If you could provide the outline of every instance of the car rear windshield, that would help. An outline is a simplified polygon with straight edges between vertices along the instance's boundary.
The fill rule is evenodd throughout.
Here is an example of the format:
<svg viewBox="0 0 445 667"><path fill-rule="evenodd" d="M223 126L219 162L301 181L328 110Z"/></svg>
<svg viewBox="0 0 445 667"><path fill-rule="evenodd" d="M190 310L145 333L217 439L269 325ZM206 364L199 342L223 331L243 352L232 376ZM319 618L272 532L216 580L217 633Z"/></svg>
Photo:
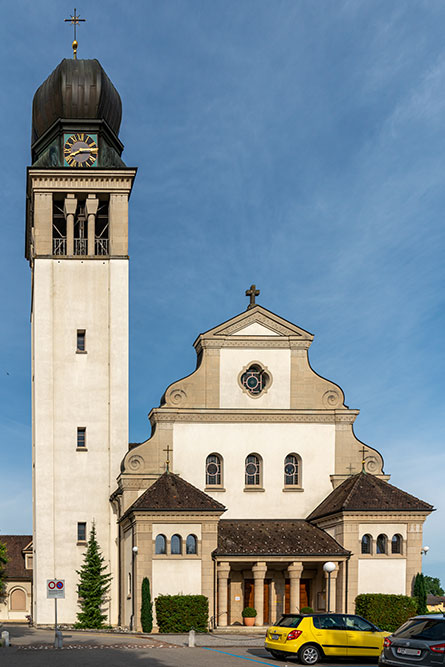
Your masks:
<svg viewBox="0 0 445 667"><path fill-rule="evenodd" d="M301 616L289 615L284 615L276 624L276 626L288 627L292 628L296 628L299 624L301 622L302 618Z"/></svg>
<svg viewBox="0 0 445 667"><path fill-rule="evenodd" d="M416 619L409 621L399 628L394 634L395 637L406 638L426 640L445 640L445 619Z"/></svg>

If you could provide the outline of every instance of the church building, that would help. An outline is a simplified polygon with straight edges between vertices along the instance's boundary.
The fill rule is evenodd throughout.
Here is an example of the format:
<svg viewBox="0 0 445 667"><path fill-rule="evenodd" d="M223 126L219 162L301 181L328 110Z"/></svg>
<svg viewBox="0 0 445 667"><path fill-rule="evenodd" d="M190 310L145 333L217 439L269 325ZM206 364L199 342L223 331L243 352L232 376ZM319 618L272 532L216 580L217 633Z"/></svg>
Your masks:
<svg viewBox="0 0 445 667"><path fill-rule="evenodd" d="M64 59L36 91L33 104L31 163L27 178L26 256L31 268L33 507L33 620L39 625L54 623L54 607L46 592L47 579L64 579L67 594L58 607L59 623L74 624L78 610L77 575L93 523L112 581L105 608L109 624L140 629L141 580L149 578L153 598L161 594L202 594L207 597L212 628L241 623L245 605L257 609L256 625L272 624L282 612L295 612L308 605L316 610L333 610L353 612L356 595L365 592L411 594L413 578L421 569L422 527L433 506L389 484L380 452L356 439L352 428L359 411L346 406L342 388L313 371L307 354L314 335L256 303L260 292L252 285L247 309L195 338L196 370L166 388L159 405L150 411L151 437L141 444L128 443L128 210L136 169L125 165L119 133L122 107L118 92L97 60ZM329 582L322 566L329 560L335 564Z"/></svg>

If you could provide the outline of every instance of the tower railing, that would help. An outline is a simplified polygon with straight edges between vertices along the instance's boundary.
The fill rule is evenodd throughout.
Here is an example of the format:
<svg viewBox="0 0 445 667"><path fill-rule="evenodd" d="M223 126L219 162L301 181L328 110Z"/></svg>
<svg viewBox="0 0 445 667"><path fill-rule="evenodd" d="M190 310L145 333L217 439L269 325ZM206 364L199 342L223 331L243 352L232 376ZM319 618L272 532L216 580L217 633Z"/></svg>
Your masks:
<svg viewBox="0 0 445 667"><path fill-rule="evenodd" d="M96 238L95 243L95 255L101 255L101 256L110 254L109 253L109 241L108 239L104 239Z"/></svg>
<svg viewBox="0 0 445 667"><path fill-rule="evenodd" d="M53 255L66 255L66 238L54 238L53 241Z"/></svg>
<svg viewBox="0 0 445 667"><path fill-rule="evenodd" d="M88 243L87 239L83 238L75 238L74 241L74 255L87 255L88 253Z"/></svg>

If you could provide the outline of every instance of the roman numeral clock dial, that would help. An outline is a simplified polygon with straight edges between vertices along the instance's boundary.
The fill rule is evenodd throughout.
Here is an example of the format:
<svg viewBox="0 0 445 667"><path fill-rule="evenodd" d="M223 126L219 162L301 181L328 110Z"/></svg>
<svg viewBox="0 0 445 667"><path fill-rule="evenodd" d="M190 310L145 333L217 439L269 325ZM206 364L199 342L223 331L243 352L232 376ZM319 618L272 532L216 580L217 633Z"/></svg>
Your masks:
<svg viewBox="0 0 445 667"><path fill-rule="evenodd" d="M98 149L97 142L97 135L92 135L85 133L75 133L70 135L66 134L64 138L64 162L65 166L83 168L97 166Z"/></svg>

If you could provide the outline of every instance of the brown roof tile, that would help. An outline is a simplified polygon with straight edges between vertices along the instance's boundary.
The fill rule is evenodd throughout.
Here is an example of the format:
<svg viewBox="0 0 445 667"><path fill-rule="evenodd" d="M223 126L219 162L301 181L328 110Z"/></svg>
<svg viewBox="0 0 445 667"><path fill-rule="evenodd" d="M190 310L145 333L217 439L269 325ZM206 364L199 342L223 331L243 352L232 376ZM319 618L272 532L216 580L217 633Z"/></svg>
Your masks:
<svg viewBox="0 0 445 667"><path fill-rule="evenodd" d="M6 577L9 579L23 579L32 580L32 570L25 569L25 558L22 552L29 544L32 540L32 535L0 535L0 541L6 545L7 550L8 562L6 566Z"/></svg>
<svg viewBox="0 0 445 667"><path fill-rule="evenodd" d="M306 519L310 521L332 514L343 511L418 511L429 512L433 511L433 506L403 491L374 475L361 472L348 478L328 495L325 499Z"/></svg>
<svg viewBox="0 0 445 667"><path fill-rule="evenodd" d="M126 513L136 510L163 511L208 511L223 512L226 508L207 494L197 488L177 475L172 473L166 472L135 501Z"/></svg>
<svg viewBox="0 0 445 667"><path fill-rule="evenodd" d="M306 555L337 556L350 554L337 541L324 531L303 520L220 520L218 527L218 546L214 553L218 555L230 556L239 555L269 556L276 555L302 556Z"/></svg>

